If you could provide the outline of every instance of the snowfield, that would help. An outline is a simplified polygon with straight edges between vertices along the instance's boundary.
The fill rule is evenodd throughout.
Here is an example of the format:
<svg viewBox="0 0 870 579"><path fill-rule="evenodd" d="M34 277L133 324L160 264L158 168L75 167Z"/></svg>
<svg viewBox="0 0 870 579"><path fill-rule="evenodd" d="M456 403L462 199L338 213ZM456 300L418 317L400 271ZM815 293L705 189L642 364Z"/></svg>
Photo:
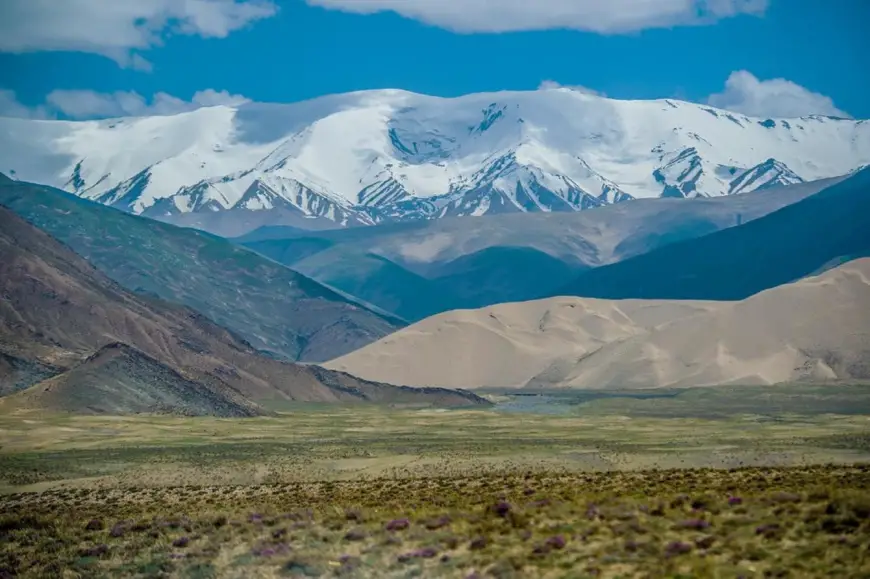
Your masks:
<svg viewBox="0 0 870 579"><path fill-rule="evenodd" d="M676 100L620 101L563 89L548 90L475 94L454 98L438 98L397 90L366 91L325 97L296 104L251 103L235 107L210 107L176 115L77 122L0 118L0 170L13 178L51 185L90 199L138 214L169 220L191 215L233 211L247 215L270 210L336 225L368 224L392 220L514 212L573 211L636 198L719 196L842 175L870 163L870 123L818 116L789 119L761 119Z"/></svg>

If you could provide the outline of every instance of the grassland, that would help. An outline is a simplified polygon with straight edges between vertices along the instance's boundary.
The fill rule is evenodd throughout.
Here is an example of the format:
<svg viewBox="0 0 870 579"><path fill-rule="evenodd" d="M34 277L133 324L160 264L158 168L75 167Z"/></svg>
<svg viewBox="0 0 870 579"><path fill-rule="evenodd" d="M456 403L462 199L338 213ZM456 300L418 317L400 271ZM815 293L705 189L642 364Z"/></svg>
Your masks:
<svg viewBox="0 0 870 579"><path fill-rule="evenodd" d="M747 390L721 399L713 414L707 394L689 392L653 400L575 399L557 414L487 410L443 411L309 406L280 408L278 416L243 420L154 417L79 417L18 412L0 418L0 577L278 577L289 576L417 577L870 577L870 415L861 409L867 390L845 388L803 392L803 402L785 390L758 393L753 413L746 413Z"/></svg>

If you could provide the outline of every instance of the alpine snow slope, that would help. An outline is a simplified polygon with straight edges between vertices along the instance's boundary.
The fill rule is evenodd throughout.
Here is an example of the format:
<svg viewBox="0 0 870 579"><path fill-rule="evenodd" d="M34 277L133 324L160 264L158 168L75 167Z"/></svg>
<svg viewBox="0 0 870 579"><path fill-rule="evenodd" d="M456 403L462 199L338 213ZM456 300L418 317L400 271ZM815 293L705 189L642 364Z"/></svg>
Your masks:
<svg viewBox="0 0 870 579"><path fill-rule="evenodd" d="M0 169L18 179L50 185L131 212L234 236L263 225L284 224L309 229L412 219L517 212L575 211L634 198L714 196L755 191L776 185L840 176L870 162L870 123L822 116L789 119L761 119L676 100L620 101L559 88L536 91L476 94L446 99L391 89L328 96L296 104L251 103L235 107L210 107L176 115L80 122L0 119Z"/></svg>
<svg viewBox="0 0 870 579"><path fill-rule="evenodd" d="M643 300L616 301L566 297L494 306L478 310L455 311L428 318L327 365L365 378L409 385L478 388L644 388L709 386L725 384L768 384L803 380L870 379L870 258L847 263L820 275L770 289L738 302Z"/></svg>

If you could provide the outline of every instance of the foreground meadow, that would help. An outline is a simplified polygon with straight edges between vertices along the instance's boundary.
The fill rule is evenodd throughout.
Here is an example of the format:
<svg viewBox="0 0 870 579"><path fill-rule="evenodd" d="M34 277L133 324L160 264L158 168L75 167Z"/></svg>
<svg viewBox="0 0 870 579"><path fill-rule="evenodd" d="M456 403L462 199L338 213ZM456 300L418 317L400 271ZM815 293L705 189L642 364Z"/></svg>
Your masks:
<svg viewBox="0 0 870 579"><path fill-rule="evenodd" d="M784 391L766 391L746 413L747 391L719 402L712 414L708 393L657 399L570 401L555 412L448 411L376 408L290 407L269 418L233 420L156 417L72 417L26 412L0 417L0 577L725 577L870 577L870 420L861 406L865 391L830 390L797 399Z"/></svg>

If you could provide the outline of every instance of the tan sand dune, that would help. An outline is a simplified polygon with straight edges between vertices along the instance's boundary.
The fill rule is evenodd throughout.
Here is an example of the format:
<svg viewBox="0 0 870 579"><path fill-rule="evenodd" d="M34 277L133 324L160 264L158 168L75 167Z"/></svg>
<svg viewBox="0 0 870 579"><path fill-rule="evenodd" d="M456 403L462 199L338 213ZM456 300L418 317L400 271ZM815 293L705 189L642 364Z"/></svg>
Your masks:
<svg viewBox="0 0 870 579"><path fill-rule="evenodd" d="M454 311L434 316L384 338L376 343L326 364L331 368L352 368L361 375L392 377L403 385L422 386L430 384L465 384L471 387L521 387L555 364L578 360L614 342L645 334L657 324L704 312L721 305L714 302L658 302L638 300L615 301L561 297L520 303L502 304L477 310Z"/></svg>
<svg viewBox="0 0 870 579"><path fill-rule="evenodd" d="M476 388L579 388L696 386L735 383L769 384L797 380L870 379L870 259L860 259L813 277L768 290L739 302L644 300L602 300L564 297L521 303L503 304L477 310L447 312L422 321L330 363L326 366L369 379L413 386L434 386Z"/></svg>

